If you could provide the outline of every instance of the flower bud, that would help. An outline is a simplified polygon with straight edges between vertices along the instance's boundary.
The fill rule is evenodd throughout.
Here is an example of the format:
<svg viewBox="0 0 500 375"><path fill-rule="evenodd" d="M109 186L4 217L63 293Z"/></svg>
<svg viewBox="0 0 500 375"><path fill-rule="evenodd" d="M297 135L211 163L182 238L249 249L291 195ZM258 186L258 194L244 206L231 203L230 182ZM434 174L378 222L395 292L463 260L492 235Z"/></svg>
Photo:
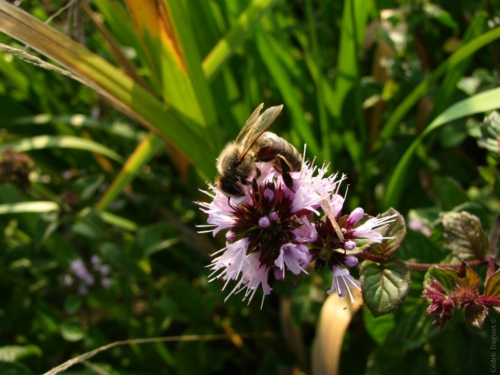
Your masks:
<svg viewBox="0 0 500 375"><path fill-rule="evenodd" d="M352 225L356 223L363 218L364 214L364 211L360 206L352 211L348 218L348 223Z"/></svg>

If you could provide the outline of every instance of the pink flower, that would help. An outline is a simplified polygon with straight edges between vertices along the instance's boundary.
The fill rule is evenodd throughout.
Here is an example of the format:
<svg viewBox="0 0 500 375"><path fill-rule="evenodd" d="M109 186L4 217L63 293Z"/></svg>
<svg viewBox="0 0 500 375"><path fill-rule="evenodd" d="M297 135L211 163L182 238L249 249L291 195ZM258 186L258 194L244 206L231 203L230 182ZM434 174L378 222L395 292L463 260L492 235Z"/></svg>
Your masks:
<svg viewBox="0 0 500 375"><path fill-rule="evenodd" d="M237 200L227 197L211 185L205 193L212 198L212 202L197 202L203 212L208 214L208 225L199 226L207 229L203 232L210 232L214 235L224 229L228 229L226 247L220 250L221 255L213 260L209 268L213 271L209 277L210 281L220 278L226 282L225 287L231 279L238 281L229 296L245 290L243 299L251 300L258 288L262 288L265 296L272 290L268 283L269 273L273 273L278 280L283 279L288 271L296 275L303 272L312 259L306 244L316 239L317 235L314 224L310 221L324 199L337 191L340 183L345 177L337 178L337 174L326 177L327 167L318 168L309 163L304 163L300 172L292 172L293 188L289 189L285 184L281 175L268 163L258 163L261 175L257 182L258 191L253 191L253 187L249 186L247 195Z"/></svg>
<svg viewBox="0 0 500 375"><path fill-rule="evenodd" d="M336 291L339 297L344 297L348 294L351 298L351 302L355 302L355 298L353 296L353 288L361 292L361 283L350 275L349 270L342 268L335 264L332 269L332 274L333 278L332 282L332 286L330 290L328 290L327 294L334 294Z"/></svg>

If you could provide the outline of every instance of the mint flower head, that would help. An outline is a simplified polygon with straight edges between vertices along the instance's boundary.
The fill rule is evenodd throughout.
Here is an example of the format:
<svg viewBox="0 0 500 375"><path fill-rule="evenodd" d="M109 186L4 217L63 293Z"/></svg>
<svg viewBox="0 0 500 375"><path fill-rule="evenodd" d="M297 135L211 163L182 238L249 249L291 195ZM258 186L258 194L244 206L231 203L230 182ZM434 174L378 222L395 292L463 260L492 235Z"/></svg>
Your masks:
<svg viewBox="0 0 500 375"><path fill-rule="evenodd" d="M304 271L313 258L307 245L316 240L317 234L312 218L320 214L319 209L324 199L338 190L339 184L345 177L338 178L338 174L327 176L327 166L317 167L309 162L304 162L300 172L291 172L293 187L287 188L282 176L268 163L257 163L261 173L256 185L257 189L250 187L244 197L236 199L227 197L215 187L210 184L208 191L202 191L212 198L211 202L197 202L203 212L208 214L207 225L201 226L214 235L226 228L226 247L220 250L209 267L213 271L210 276L211 280L220 278L225 281L224 290L231 280L237 282L227 297L240 292L244 292L243 299L250 302L260 286L265 295L270 294L269 275L274 275L275 279L283 280L288 272L297 275Z"/></svg>
<svg viewBox="0 0 500 375"><path fill-rule="evenodd" d="M382 218L369 217L360 206L347 215L342 215L345 197L339 194L340 187L346 177L338 173L328 174L328 165L316 166L313 161L303 162L300 172L290 172L291 181L285 182L282 175L269 163L256 163L261 173L257 180L244 186L245 196L230 199L210 183L204 193L210 197L209 202L196 202L208 216L207 224L198 226L204 229L199 233L210 233L214 235L225 230L226 246L214 254L214 259L208 267L212 272L209 276L210 281L220 279L224 281L223 290L232 285L227 297L241 292L244 300L250 302L258 290L262 289L264 297L271 292L272 276L277 281L282 280L289 274L309 273L305 269L314 261L316 270L328 266L332 272L332 285L327 294L337 293L339 297L350 296L352 302L362 289L360 282L350 275L349 268L357 265L359 254L374 244L382 242L388 225L394 220L395 215Z"/></svg>

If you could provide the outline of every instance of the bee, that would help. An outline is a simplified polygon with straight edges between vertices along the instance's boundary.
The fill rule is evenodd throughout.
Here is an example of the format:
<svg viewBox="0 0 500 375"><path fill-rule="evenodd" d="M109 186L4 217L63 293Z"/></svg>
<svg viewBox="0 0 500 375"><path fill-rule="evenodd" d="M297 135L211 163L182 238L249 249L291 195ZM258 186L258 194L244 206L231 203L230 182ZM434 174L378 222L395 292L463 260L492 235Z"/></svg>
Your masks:
<svg viewBox="0 0 500 375"><path fill-rule="evenodd" d="M245 195L246 190L245 186L252 184L254 191L258 191L256 181L261 173L255 163L259 162L271 162L274 168L282 175L286 186L291 189L293 185L293 181L289 173L293 171L300 171L302 164L302 157L295 147L274 133L266 131L282 110L283 105L269 108L260 115L263 104L260 104L253 112L234 141L227 144L217 159L217 165L218 175L215 182L216 187L229 197L237 198Z"/></svg>

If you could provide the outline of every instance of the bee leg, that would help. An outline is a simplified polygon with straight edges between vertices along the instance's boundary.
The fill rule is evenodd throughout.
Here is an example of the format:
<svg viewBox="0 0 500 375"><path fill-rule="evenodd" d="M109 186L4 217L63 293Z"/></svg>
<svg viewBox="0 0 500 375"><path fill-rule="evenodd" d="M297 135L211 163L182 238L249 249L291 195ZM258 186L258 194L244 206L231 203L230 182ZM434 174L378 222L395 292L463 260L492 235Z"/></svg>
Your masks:
<svg viewBox="0 0 500 375"><path fill-rule="evenodd" d="M286 186L291 190L294 191L293 188L293 180L289 173L290 173L291 169L290 166L285 158L280 155L277 155L280 161L281 169L282 176Z"/></svg>
<svg viewBox="0 0 500 375"><path fill-rule="evenodd" d="M252 180L252 186L254 194L255 197L258 202L260 201L259 188L257 183L257 179L261 176L261 172L259 168L256 168L256 175Z"/></svg>

